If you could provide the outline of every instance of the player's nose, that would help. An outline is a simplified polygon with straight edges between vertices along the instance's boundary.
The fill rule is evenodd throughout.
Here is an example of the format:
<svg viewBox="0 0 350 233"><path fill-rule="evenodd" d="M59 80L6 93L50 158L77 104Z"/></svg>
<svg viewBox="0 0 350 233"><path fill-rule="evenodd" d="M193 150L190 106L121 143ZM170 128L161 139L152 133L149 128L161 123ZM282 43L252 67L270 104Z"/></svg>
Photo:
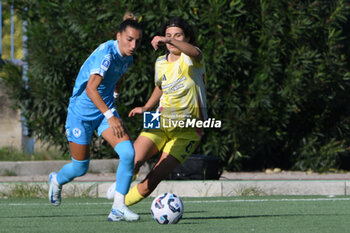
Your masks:
<svg viewBox="0 0 350 233"><path fill-rule="evenodd" d="M137 44L136 40L135 40L131 42L131 47L134 51L135 49Z"/></svg>

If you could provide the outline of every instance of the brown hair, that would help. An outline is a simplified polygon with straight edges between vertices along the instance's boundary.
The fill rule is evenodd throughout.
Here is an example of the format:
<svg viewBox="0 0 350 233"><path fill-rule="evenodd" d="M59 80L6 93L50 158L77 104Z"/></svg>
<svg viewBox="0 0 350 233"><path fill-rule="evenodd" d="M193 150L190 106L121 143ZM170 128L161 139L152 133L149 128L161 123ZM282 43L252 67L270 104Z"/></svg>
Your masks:
<svg viewBox="0 0 350 233"><path fill-rule="evenodd" d="M127 13L126 11L123 17L123 21L128 20L126 19L131 19L136 21L137 19L135 15L131 12L127 11Z"/></svg>

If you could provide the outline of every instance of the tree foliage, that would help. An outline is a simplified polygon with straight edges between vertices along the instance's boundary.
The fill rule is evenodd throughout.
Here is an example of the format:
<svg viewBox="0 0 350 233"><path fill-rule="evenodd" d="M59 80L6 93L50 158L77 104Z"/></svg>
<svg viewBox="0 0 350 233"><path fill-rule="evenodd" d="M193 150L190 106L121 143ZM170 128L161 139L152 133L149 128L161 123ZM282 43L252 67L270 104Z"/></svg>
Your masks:
<svg viewBox="0 0 350 233"><path fill-rule="evenodd" d="M143 40L136 56L134 65L127 73L121 96L117 101L118 110L134 139L142 128L141 118L127 119L127 114L130 109L144 104L153 90L154 60L165 51L153 52L150 42L160 27L170 16L181 16L196 27L198 45L203 52L207 71L207 93L209 117L222 120L222 129L207 129L197 153L219 156L228 170L249 170L276 167L287 169L326 171L332 168L350 168L342 163L348 159L348 148L350 136L350 108L348 103L350 99L349 64L350 6L345 0L325 1L263 0L222 0L179 1L171 0L120 1L104 0L74 1L70 0L52 1L16 0L15 4L17 11L28 23L28 47L29 80L28 89L19 78L15 86L10 72L2 72L3 79L14 91L13 97L22 108L30 128L38 138L62 147L63 151L67 150L64 133L64 125L68 101L80 66L98 44L115 37L116 30L126 9L137 14L144 29ZM111 152L106 145L95 137L93 145L94 157L111 156Z"/></svg>

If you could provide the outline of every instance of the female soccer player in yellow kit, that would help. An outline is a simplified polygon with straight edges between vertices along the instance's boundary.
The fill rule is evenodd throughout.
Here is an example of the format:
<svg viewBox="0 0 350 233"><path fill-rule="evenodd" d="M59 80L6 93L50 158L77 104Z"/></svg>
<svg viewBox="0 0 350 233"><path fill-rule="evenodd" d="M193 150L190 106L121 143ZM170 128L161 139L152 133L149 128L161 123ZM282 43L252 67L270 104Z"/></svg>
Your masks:
<svg viewBox="0 0 350 233"><path fill-rule="evenodd" d="M184 20L180 18L172 18L164 26L161 36L155 36L151 43L156 51L160 45L165 44L168 51L165 55L159 57L155 64L155 88L150 98L144 106L135 108L130 111L129 117L134 116L150 110L159 103L158 109L161 114L162 122L170 122L186 121L186 119L196 119L203 120L207 119L206 104L205 77L205 69L201 51L194 44L195 40L193 31L190 25ZM137 173L142 165L154 155L161 151L162 152L159 160L144 180L133 187L128 193L125 198L125 204L130 206L140 201L151 194L160 182L169 175L169 173L190 156L198 144L201 138L201 129L190 127L186 128L174 127L165 127L163 124L160 129L149 129L142 132L134 143L135 153L135 173Z"/></svg>

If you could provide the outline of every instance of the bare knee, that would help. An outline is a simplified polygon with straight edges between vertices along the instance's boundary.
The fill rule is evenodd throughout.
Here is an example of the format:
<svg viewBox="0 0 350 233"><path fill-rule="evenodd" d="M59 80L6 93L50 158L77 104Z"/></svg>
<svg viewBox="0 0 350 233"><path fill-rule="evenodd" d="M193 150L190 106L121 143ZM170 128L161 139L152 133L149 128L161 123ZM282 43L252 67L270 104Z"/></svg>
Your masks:
<svg viewBox="0 0 350 233"><path fill-rule="evenodd" d="M155 154L159 151L158 150L155 144L148 138L144 136L139 136L135 142L134 141L135 155L135 171L139 171L139 170L144 163L148 160Z"/></svg>

